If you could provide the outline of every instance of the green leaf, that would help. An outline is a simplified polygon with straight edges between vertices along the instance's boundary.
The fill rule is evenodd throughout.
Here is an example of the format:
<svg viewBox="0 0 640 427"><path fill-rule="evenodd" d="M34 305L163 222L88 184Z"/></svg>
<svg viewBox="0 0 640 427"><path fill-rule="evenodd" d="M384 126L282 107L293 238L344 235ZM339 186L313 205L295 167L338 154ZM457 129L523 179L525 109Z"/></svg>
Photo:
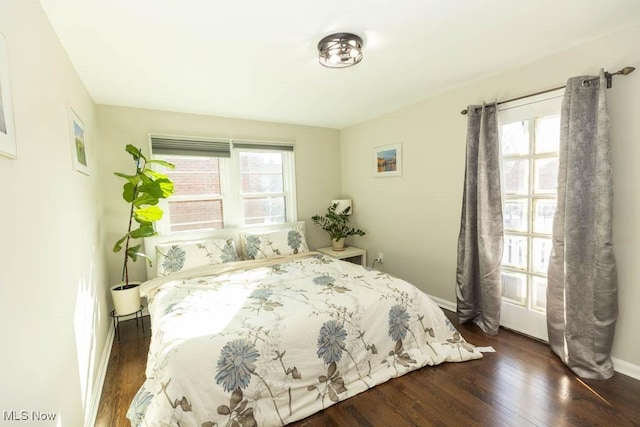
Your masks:
<svg viewBox="0 0 640 427"><path fill-rule="evenodd" d="M138 176L142 182L143 184L147 184L153 182L153 179L152 179L141 173Z"/></svg>
<svg viewBox="0 0 640 427"><path fill-rule="evenodd" d="M137 175L130 175L119 172L114 172L114 175L128 179L137 178Z"/></svg>
<svg viewBox="0 0 640 427"><path fill-rule="evenodd" d="M160 185L160 182L156 181L147 181L149 182L144 182L139 188L139 192L142 193L147 193L154 196L158 198L162 197L162 189Z"/></svg>
<svg viewBox="0 0 640 427"><path fill-rule="evenodd" d="M175 165L163 160L153 159L147 161L148 164L151 163L159 164L163 166L171 169L175 169Z"/></svg>
<svg viewBox="0 0 640 427"><path fill-rule="evenodd" d="M173 194L174 192L174 183L168 179L166 180L160 180L158 181L161 189L162 189L162 198L167 198Z"/></svg>
<svg viewBox="0 0 640 427"><path fill-rule="evenodd" d="M141 208L141 207L145 205L149 205L154 206L158 204L159 198L151 194L145 193L139 193L138 197L133 201L135 207Z"/></svg>
<svg viewBox="0 0 640 427"><path fill-rule="evenodd" d="M119 252L122 248L122 244L126 239L128 236L128 234L118 240L115 244L113 248L113 252Z"/></svg>
<svg viewBox="0 0 640 427"><path fill-rule="evenodd" d="M122 173L118 172L114 172L114 175L121 177L128 180L131 184L136 185L140 182L141 178L137 175L129 175Z"/></svg>
<svg viewBox="0 0 640 427"><path fill-rule="evenodd" d="M153 170L148 168L144 168L141 172L147 176L147 177L155 179L166 179L168 178L166 174L159 172Z"/></svg>
<svg viewBox="0 0 640 427"><path fill-rule="evenodd" d="M130 233L131 238L135 239L149 237L155 235L156 233L154 229L153 224L149 222L146 222L139 225L141 226L138 229L134 230Z"/></svg>
<svg viewBox="0 0 640 427"><path fill-rule="evenodd" d="M138 221L147 222L151 222L156 221L161 219L163 215L163 211L159 207L155 206L145 207L147 208L134 209L134 218Z"/></svg>
<svg viewBox="0 0 640 427"><path fill-rule="evenodd" d="M124 200L130 203L133 201L136 187L135 186L132 182L127 182L123 187L123 193L122 195Z"/></svg>
<svg viewBox="0 0 640 427"><path fill-rule="evenodd" d="M126 144L125 151L129 153L136 159L140 158L144 158L142 154L140 149L130 144Z"/></svg>
<svg viewBox="0 0 640 427"><path fill-rule="evenodd" d="M151 260L147 257L145 253L140 251L140 249L142 246L141 244L133 247L130 247L127 252L128 257L132 259L135 263L135 260L136 262L138 257L144 258L149 265L149 266L153 266Z"/></svg>
<svg viewBox="0 0 640 427"><path fill-rule="evenodd" d="M137 258L139 254L139 251L142 246L141 244L127 248L127 254L134 262L137 261Z"/></svg>

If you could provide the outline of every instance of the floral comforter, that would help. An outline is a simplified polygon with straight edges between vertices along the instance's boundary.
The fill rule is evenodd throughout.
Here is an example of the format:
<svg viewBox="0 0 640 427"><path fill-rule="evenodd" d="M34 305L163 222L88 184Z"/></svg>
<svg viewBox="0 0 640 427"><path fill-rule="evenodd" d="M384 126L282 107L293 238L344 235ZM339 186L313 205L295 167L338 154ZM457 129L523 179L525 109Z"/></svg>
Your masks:
<svg viewBox="0 0 640 427"><path fill-rule="evenodd" d="M437 305L413 285L382 272L365 270L360 266L313 253L274 260L241 262L231 269L228 265L216 274L189 278L189 273L176 280L170 276L142 284L142 290L148 295L153 331L146 374L148 378L135 397L127 414L133 426L278 426L303 418L388 380L424 366L480 358L481 354L461 337Z"/></svg>

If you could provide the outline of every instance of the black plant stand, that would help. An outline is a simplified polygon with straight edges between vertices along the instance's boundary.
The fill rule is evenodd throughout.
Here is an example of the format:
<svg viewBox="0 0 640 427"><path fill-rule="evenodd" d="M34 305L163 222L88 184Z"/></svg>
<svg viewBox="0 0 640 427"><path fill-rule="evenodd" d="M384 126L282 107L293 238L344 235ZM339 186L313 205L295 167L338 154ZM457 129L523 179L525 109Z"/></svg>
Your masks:
<svg viewBox="0 0 640 427"><path fill-rule="evenodd" d="M109 314L113 321L114 328L118 338L118 342L120 342L120 332L119 328L120 318L129 316L135 313L136 325L138 329L138 320L139 318L142 325L142 329L143 335L145 331L144 327L143 314L142 316L143 305L141 305L139 309L133 313L129 313L125 315L117 315L113 309Z"/></svg>

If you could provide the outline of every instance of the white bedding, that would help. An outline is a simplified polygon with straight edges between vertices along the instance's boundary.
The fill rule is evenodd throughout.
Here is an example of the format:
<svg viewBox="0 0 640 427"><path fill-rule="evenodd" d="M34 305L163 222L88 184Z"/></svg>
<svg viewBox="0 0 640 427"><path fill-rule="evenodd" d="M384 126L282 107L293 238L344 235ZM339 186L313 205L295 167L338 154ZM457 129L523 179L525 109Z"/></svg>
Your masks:
<svg viewBox="0 0 640 427"><path fill-rule="evenodd" d="M179 425L183 426L282 425L305 417L392 378L427 365L476 359L482 356L473 346L465 342L437 305L416 287L382 272L366 270L360 266L312 253L285 258L243 262L180 273L181 277L166 276L143 284L141 291L148 295L153 331L146 374L147 380L136 395L127 415L134 426Z"/></svg>

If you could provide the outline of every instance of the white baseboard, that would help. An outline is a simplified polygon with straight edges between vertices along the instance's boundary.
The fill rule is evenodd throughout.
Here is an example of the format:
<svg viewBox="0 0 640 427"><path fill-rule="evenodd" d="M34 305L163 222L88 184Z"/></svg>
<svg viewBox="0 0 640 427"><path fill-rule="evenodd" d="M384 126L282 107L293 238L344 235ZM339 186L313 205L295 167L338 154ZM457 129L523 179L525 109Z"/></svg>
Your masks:
<svg viewBox="0 0 640 427"><path fill-rule="evenodd" d="M631 363L614 357L612 357L613 362L614 366L614 370L619 373L632 377L632 378L640 380L640 366ZM457 307L455 303L430 295L428 295L437 305L444 309L451 311L455 313L457 311Z"/></svg>
<svg viewBox="0 0 640 427"><path fill-rule="evenodd" d="M456 313L457 309L457 308L456 304L446 300L427 294L436 304L442 308L453 312Z"/></svg>
<svg viewBox="0 0 640 427"><path fill-rule="evenodd" d="M619 373L629 376L635 379L640 380L640 366L631 363L614 357L612 359L614 366L614 370Z"/></svg>
<svg viewBox="0 0 640 427"><path fill-rule="evenodd" d="M104 382L106 375L112 347L115 335L115 330L112 322L110 322L102 354L96 375L96 383L94 386L89 407L85 417L85 427L94 427L96 420L100 402Z"/></svg>

